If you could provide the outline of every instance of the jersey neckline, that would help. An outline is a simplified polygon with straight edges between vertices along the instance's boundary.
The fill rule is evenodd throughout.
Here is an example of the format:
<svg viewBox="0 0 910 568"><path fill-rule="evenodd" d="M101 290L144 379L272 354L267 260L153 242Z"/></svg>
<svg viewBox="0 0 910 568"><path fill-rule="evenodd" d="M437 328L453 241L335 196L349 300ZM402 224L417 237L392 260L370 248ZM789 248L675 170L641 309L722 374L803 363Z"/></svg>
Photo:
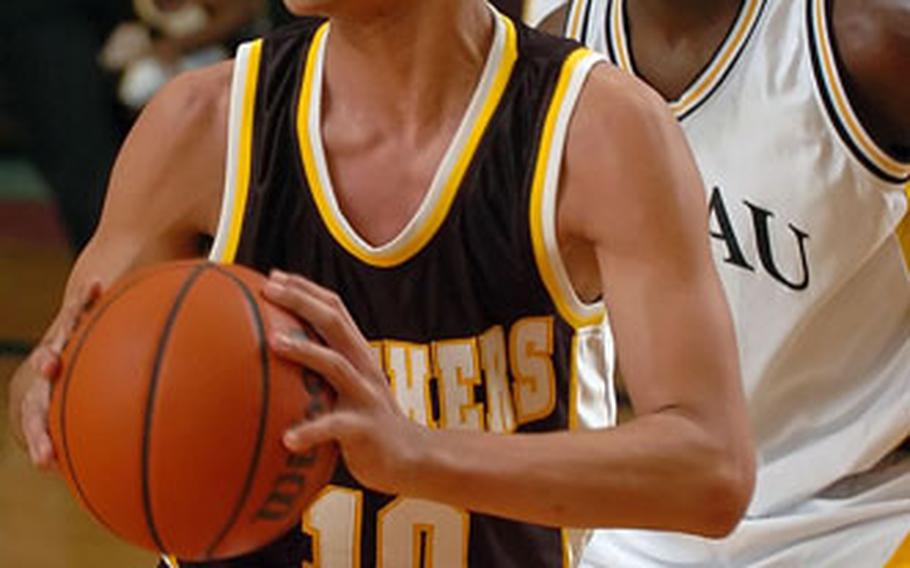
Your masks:
<svg viewBox="0 0 910 568"><path fill-rule="evenodd" d="M517 59L517 39L514 24L494 9L494 37L479 81L463 118L439 164L429 187L417 211L397 236L382 245L370 245L350 224L337 201L329 172L321 134L323 79L325 50L330 27L328 21L319 27L308 50L297 111L297 135L304 169L310 191L322 219L334 239L348 252L363 262L376 267L387 268L402 264L418 253L433 237L446 218L477 147L502 97Z"/></svg>
<svg viewBox="0 0 910 568"><path fill-rule="evenodd" d="M678 98L667 103L678 120L683 120L692 114L711 97L724 81L740 57L753 33L767 4L767 0L745 0L740 9L735 22L728 31L725 37L712 56L695 78ZM636 68L632 54L626 9L626 0L611 0L607 13L607 35L610 54L615 64L621 68L643 78Z"/></svg>

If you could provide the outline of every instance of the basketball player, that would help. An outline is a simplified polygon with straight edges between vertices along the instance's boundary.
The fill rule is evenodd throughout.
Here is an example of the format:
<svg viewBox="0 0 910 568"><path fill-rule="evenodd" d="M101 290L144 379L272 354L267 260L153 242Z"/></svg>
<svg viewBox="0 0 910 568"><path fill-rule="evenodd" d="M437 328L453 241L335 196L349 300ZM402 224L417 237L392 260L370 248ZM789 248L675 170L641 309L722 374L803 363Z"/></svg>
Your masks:
<svg viewBox="0 0 910 568"><path fill-rule="evenodd" d="M57 354L83 303L136 266L199 254L201 241L211 241L210 258L275 271L264 295L314 325L326 346L281 333L271 339L278 353L324 374L339 394L335 411L288 433L284 443L297 452L328 439L339 442L346 466L304 516L301 529L252 556L209 566L382 566L575 566L585 532L558 528L604 526L671 529L718 537L732 530L750 496L753 467L731 322L710 257L700 178L677 125L658 96L575 43L546 36L503 17L479 0L288 0L297 15L319 14L242 48L234 62L185 76L168 86L140 119L117 162L100 228L73 270L60 318L13 384L12 412L36 464L49 465L53 457L45 426L50 380L59 364ZM636 419L612 429L611 373L614 341L635 406Z"/></svg>
<svg viewBox="0 0 910 568"><path fill-rule="evenodd" d="M620 531L597 535L586 559L595 566L879 566L910 561L910 306L910 239L906 190L910 164L910 0L722 0L693 3L664 0L576 0L566 21L569 35L604 53L619 67L645 79L669 101L688 138L706 182L714 256L733 310L750 413L760 457L755 496L745 519L733 536L718 542L667 533Z"/></svg>

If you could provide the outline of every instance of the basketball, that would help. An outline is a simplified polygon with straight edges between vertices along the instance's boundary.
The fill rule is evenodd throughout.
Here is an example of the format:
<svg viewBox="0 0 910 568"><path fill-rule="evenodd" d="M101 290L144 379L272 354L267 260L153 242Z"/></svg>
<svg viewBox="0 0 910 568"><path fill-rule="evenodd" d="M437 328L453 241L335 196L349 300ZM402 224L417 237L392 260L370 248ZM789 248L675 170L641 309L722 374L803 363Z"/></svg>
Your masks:
<svg viewBox="0 0 910 568"><path fill-rule="evenodd" d="M301 512L329 480L334 470L337 454L335 445L322 445L301 456L289 453L280 441L284 430L331 407L333 395L320 377L273 355L266 342L270 329L302 329L296 320L259 297L266 278L247 268L192 261L163 264L135 273L109 289L82 318L62 355L62 369L51 398L49 426L60 469L72 492L99 522L121 537L142 547L190 560L230 557L249 552L278 538L299 521Z"/></svg>

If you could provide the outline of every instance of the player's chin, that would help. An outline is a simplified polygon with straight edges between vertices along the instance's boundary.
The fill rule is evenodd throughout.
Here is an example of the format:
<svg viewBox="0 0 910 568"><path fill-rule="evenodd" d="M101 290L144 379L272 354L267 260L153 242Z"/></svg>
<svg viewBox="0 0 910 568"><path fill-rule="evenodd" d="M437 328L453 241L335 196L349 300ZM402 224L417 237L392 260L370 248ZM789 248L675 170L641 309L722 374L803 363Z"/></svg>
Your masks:
<svg viewBox="0 0 910 568"><path fill-rule="evenodd" d="M313 16L332 17L341 16L356 19L368 19L374 16L388 14L390 10L395 10L416 0L409 0L405 2L401 0L283 0L286 9L297 17Z"/></svg>

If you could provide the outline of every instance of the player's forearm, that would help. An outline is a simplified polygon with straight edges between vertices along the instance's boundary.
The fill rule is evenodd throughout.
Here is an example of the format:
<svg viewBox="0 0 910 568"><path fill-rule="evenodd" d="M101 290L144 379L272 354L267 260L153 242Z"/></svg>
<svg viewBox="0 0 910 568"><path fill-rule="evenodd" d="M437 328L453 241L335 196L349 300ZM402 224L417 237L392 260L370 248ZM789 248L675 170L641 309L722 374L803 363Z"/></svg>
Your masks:
<svg viewBox="0 0 910 568"><path fill-rule="evenodd" d="M503 436L450 431L428 432L426 450L417 457L402 491L415 497L444 502L476 511L547 525L578 527L619 527L675 530L719 537L734 529L747 504L752 491L753 463L747 441L744 445L723 435L708 434L704 428L682 414L671 411L646 416L611 430Z"/></svg>

